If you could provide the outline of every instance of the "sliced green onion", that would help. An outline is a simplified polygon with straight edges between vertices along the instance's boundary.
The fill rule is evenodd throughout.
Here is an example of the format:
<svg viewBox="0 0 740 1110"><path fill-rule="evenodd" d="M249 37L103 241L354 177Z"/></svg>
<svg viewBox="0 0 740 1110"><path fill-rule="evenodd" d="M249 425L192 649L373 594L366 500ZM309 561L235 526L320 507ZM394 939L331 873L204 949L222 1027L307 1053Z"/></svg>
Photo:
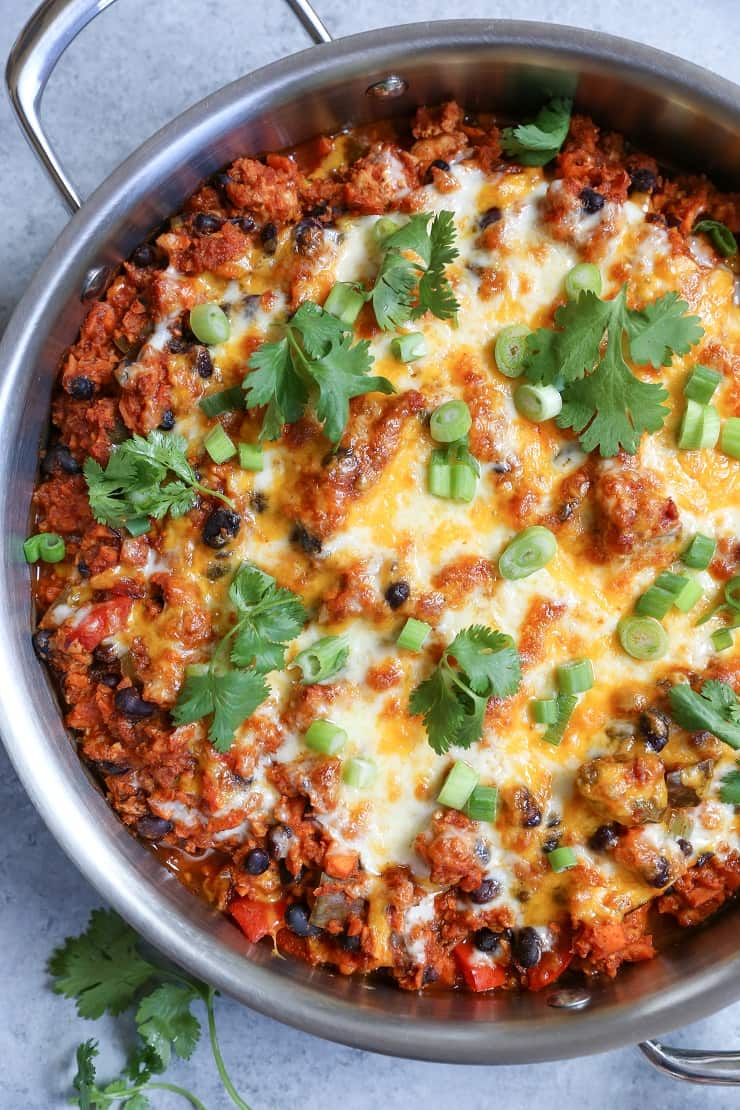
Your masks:
<svg viewBox="0 0 740 1110"><path fill-rule="evenodd" d="M437 802L442 805L459 810L463 809L478 782L479 775L467 762L459 761L453 764L437 797Z"/></svg>
<svg viewBox="0 0 740 1110"><path fill-rule="evenodd" d="M671 817L669 822L668 829L670 835L677 839L686 838L690 837L693 830L693 821L685 813L674 812Z"/></svg>
<svg viewBox="0 0 740 1110"><path fill-rule="evenodd" d="M418 332L405 334L392 340L391 345L391 352L397 360L403 363L413 362L427 355L427 348L424 335Z"/></svg>
<svg viewBox="0 0 740 1110"><path fill-rule="evenodd" d="M678 447L683 450L693 450L713 448L719 439L721 422L717 409L712 405L702 405L695 401L688 399L679 432Z"/></svg>
<svg viewBox="0 0 740 1110"><path fill-rule="evenodd" d="M633 658L640 660L653 660L663 657L668 646L668 637L662 625L655 618L648 616L628 616L619 621L617 628L617 634L621 645L624 651Z"/></svg>
<svg viewBox="0 0 740 1110"><path fill-rule="evenodd" d="M497 337L494 348L494 355L498 370L507 377L514 378L518 377L523 373L525 360L527 355L527 337L532 333L530 329L524 325L511 325L504 328Z"/></svg>
<svg viewBox="0 0 740 1110"><path fill-rule="evenodd" d="M446 451L432 451L428 472L428 488L430 493L438 497L449 499L451 495L452 467L447 461Z"/></svg>
<svg viewBox="0 0 740 1110"><path fill-rule="evenodd" d="M556 670L558 685L560 691L565 694L575 695L583 693L592 688L594 681L594 673L591 661L587 657L570 661L559 665Z"/></svg>
<svg viewBox="0 0 740 1110"><path fill-rule="evenodd" d="M740 609L740 575L736 575L729 579L724 586L724 594L727 604L736 609Z"/></svg>
<svg viewBox="0 0 740 1110"><path fill-rule="evenodd" d="M396 221L389 217L381 217L372 225L372 235L376 243L380 245L391 235L398 231L401 225Z"/></svg>
<svg viewBox="0 0 740 1110"><path fill-rule="evenodd" d="M344 762L342 769L342 779L345 784L356 789L363 789L370 785L377 776L377 767L373 761L364 757L352 757Z"/></svg>
<svg viewBox="0 0 740 1110"><path fill-rule="evenodd" d="M23 545L24 556L29 564L40 560L47 563L57 563L64 559L66 548L65 542L61 536L52 532L43 532L28 538Z"/></svg>
<svg viewBox="0 0 740 1110"><path fill-rule="evenodd" d="M190 328L198 340L202 343L210 346L225 342L230 338L230 325L227 316L218 304L213 303L197 304L191 309L189 318Z"/></svg>
<svg viewBox="0 0 740 1110"><path fill-rule="evenodd" d="M23 550L26 562L32 564L39 561L40 557L40 551L39 547L40 537L38 534L27 538L23 544Z"/></svg>
<svg viewBox="0 0 740 1110"><path fill-rule="evenodd" d="M472 502L477 488L477 477L471 468L464 464L459 463L451 466L450 485L450 499L465 502Z"/></svg>
<svg viewBox="0 0 740 1110"><path fill-rule="evenodd" d="M577 704L577 697L573 694L559 693L556 700L558 709L558 715L557 720L548 726L542 736L542 741L558 747L562 740L571 716Z"/></svg>
<svg viewBox="0 0 740 1110"><path fill-rule="evenodd" d="M707 569L711 563L716 549L716 540L699 533L692 538L689 545L681 556L682 563L693 569L702 570Z"/></svg>
<svg viewBox="0 0 740 1110"><path fill-rule="evenodd" d="M713 647L716 652L721 652L730 648L733 646L734 640L731 629L727 627L723 627L714 631L710 637Z"/></svg>
<svg viewBox="0 0 740 1110"><path fill-rule="evenodd" d="M699 232L704 233L709 237L718 253L726 257L730 257L737 253L738 249L737 240L731 231L723 222L712 219L702 219L697 222L692 229L693 234Z"/></svg>
<svg viewBox="0 0 740 1110"><path fill-rule="evenodd" d="M599 268L591 263L579 263L565 277L565 288L566 296L571 300L577 300L581 292L590 292L599 297L602 291L602 278Z"/></svg>
<svg viewBox="0 0 740 1110"><path fill-rule="evenodd" d="M464 437L469 431L472 425L472 419L469 408L465 402L460 400L451 400L441 405L432 412L430 423L430 429L432 437L438 443L452 443Z"/></svg>
<svg viewBox="0 0 740 1110"><path fill-rule="evenodd" d="M518 386L513 395L514 404L518 412L527 419L533 422L538 423L551 419L558 415L562 408L562 397L559 391L552 385L545 386L526 383Z"/></svg>
<svg viewBox="0 0 740 1110"><path fill-rule="evenodd" d="M331 635L319 639L297 654L290 665L298 667L301 671L301 683L306 686L322 682L334 676L345 666L349 656L349 641L347 635Z"/></svg>
<svg viewBox="0 0 740 1110"><path fill-rule="evenodd" d="M413 618L408 618L396 641L398 647L410 651L417 652L421 650L431 630L431 626L427 623Z"/></svg>
<svg viewBox="0 0 740 1110"><path fill-rule="evenodd" d="M535 723L548 725L556 723L558 719L559 713L558 703L556 698L550 698L546 699L534 699L530 704L530 710L532 718Z"/></svg>
<svg viewBox="0 0 740 1110"><path fill-rule="evenodd" d="M499 558L499 570L503 578L511 580L524 578L541 569L551 561L557 550L556 538L551 531L543 526L536 525L525 529L516 536L506 547Z"/></svg>
<svg viewBox="0 0 740 1110"><path fill-rule="evenodd" d="M126 521L125 526L130 535L134 537L140 536L148 532L151 527L151 522L150 518L145 516L130 519Z"/></svg>
<svg viewBox="0 0 740 1110"><path fill-rule="evenodd" d="M662 572L656 580L655 587L671 594L673 598L673 604L683 612L688 612L702 596L703 592L702 588L696 580L684 575L678 575L671 572Z"/></svg>
<svg viewBox="0 0 740 1110"><path fill-rule="evenodd" d="M664 618L674 603L674 595L668 591L654 585L638 598L634 609L639 616L652 617L660 620Z"/></svg>
<svg viewBox="0 0 740 1110"><path fill-rule="evenodd" d="M722 379L722 373L697 363L692 370L684 387L684 393L687 398L702 404L706 404L710 401Z"/></svg>
<svg viewBox="0 0 740 1110"><path fill-rule="evenodd" d="M262 444L255 444L240 442L238 446L239 458L239 462L242 469L252 471L262 471L264 466L263 451Z"/></svg>
<svg viewBox="0 0 740 1110"><path fill-rule="evenodd" d="M347 741L347 734L345 730L325 719L316 719L309 727L304 736L304 742L309 748L322 754L333 755L339 752Z"/></svg>
<svg viewBox="0 0 740 1110"><path fill-rule="evenodd" d="M553 872L558 873L571 869L577 865L577 857L573 849L567 846L555 847L547 856L549 864Z"/></svg>
<svg viewBox="0 0 740 1110"><path fill-rule="evenodd" d="M219 423L206 435L204 442L204 447L211 458L217 465L225 462L230 458L237 454L237 447Z"/></svg>
<svg viewBox="0 0 740 1110"><path fill-rule="evenodd" d="M488 822L495 822L497 814L498 798L498 790L493 787L476 785L465 804L465 813L472 820Z"/></svg>
<svg viewBox="0 0 740 1110"><path fill-rule="evenodd" d="M740 459L740 417L729 417L722 426L720 446L723 453L735 459Z"/></svg>
<svg viewBox="0 0 740 1110"><path fill-rule="evenodd" d="M237 411L244 408L244 393L242 387L236 386L203 397L198 403L201 410L209 417L214 418L226 412Z"/></svg>
<svg viewBox="0 0 740 1110"><path fill-rule="evenodd" d="M323 306L325 311L336 317L349 326L354 324L366 300L365 294L357 288L356 284L345 282L337 282L330 291Z"/></svg>

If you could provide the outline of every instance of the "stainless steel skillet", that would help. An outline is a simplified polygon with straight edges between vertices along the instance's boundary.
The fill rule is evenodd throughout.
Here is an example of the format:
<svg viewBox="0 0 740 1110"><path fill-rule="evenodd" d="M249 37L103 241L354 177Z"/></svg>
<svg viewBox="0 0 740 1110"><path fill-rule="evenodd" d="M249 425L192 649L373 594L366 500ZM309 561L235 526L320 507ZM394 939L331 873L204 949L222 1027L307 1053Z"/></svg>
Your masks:
<svg viewBox="0 0 740 1110"><path fill-rule="evenodd" d="M85 311L85 300L99 292L115 265L186 198L202 178L239 154L280 148L347 124L409 111L416 105L452 96L471 107L519 115L540 101L544 89L573 87L580 107L665 158L740 186L740 89L667 54L622 40L563 27L501 21L459 21L421 24L364 34L334 43L305 0L290 1L320 45L241 79L187 111L142 146L82 205L40 127L39 108L44 85L57 59L79 30L114 0L47 0L24 29L8 62L8 84L21 122L73 215L18 307L0 347L0 540L3 549L0 565L0 716L5 744L29 795L61 845L103 896L155 945L197 975L266 1014L320 1035L362 1048L432 1060L465 1063L522 1063L605 1051L685 1024L740 998L739 906L655 961L628 969L614 982L595 987L590 993L486 997L459 994L415 996L274 958L262 947L251 947L230 923L188 894L121 825L84 771L64 730L56 702L31 651L28 579L19 544L26 531L38 449L45 433L54 369L63 349L72 341ZM700 1081L740 1083L740 1054L683 1054L648 1042L642 1049L659 1067Z"/></svg>

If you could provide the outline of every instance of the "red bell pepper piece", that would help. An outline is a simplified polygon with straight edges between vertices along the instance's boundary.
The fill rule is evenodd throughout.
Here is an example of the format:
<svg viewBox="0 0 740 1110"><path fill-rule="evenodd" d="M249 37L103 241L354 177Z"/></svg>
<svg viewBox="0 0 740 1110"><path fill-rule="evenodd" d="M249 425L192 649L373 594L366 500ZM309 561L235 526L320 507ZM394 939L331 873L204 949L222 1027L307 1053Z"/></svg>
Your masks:
<svg viewBox="0 0 740 1110"><path fill-rule="evenodd" d="M282 900L271 902L260 901L246 897L239 897L232 900L228 908L230 913L249 940L256 943L268 934L274 938L276 933L284 924L286 902Z"/></svg>
<svg viewBox="0 0 740 1110"><path fill-rule="evenodd" d="M555 982L570 964L573 958L573 953L564 948L545 951L538 965L528 970L527 975L527 988L532 991L541 990Z"/></svg>
<svg viewBox="0 0 740 1110"><path fill-rule="evenodd" d="M453 955L468 987L475 992L487 991L502 985L506 979L506 972L502 966L485 962L476 962L476 950L470 940L457 945L453 950Z"/></svg>
<svg viewBox="0 0 740 1110"><path fill-rule="evenodd" d="M76 626L66 631L64 644L68 647L76 641L87 651L92 651L106 638L114 634L126 625L130 617L134 602L131 597L117 597L94 605L88 614L80 620Z"/></svg>

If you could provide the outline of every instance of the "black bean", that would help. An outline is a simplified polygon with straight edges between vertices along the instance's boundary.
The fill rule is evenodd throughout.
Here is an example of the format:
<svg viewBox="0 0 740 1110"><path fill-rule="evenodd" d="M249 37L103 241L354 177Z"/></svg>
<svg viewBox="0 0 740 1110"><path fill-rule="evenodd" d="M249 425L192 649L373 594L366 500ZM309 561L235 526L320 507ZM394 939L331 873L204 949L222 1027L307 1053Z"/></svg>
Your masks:
<svg viewBox="0 0 740 1110"><path fill-rule="evenodd" d="M428 184L434 184L434 178L433 169L437 169L443 172L448 172L450 168L449 163L442 159L436 159L430 164L425 177L425 182Z"/></svg>
<svg viewBox="0 0 740 1110"><path fill-rule="evenodd" d="M319 935L322 930L317 927L312 925L309 920L310 915L310 911L305 903L296 902L289 906L285 913L285 922L287 926L295 934L300 937L307 937Z"/></svg>
<svg viewBox="0 0 740 1110"><path fill-rule="evenodd" d="M243 233L248 234L255 230L256 226L255 220L249 215L229 218L229 222L240 229Z"/></svg>
<svg viewBox="0 0 740 1110"><path fill-rule="evenodd" d="M199 347L197 354L195 364L196 369L200 377L204 379L208 379L214 374L214 367L209 351L204 347Z"/></svg>
<svg viewBox="0 0 740 1110"><path fill-rule="evenodd" d="M241 526L241 518L239 514L227 508L219 507L211 511L204 524L202 533L203 541L212 548L222 548L237 535Z"/></svg>
<svg viewBox="0 0 740 1110"><path fill-rule="evenodd" d="M439 972L432 966L428 966L424 968L422 976L422 983L423 985L435 982L439 979Z"/></svg>
<svg viewBox="0 0 740 1110"><path fill-rule="evenodd" d="M121 675L113 672L104 672L96 675L97 681L109 688L114 689L117 687L121 679Z"/></svg>
<svg viewBox="0 0 740 1110"><path fill-rule="evenodd" d="M550 834L546 840L542 843L542 849L544 853L549 853L553 851L559 846L560 834L556 833L554 834Z"/></svg>
<svg viewBox="0 0 740 1110"><path fill-rule="evenodd" d="M160 430L169 431L175 426L175 417L173 412L171 409L167 409L163 414L159 426Z"/></svg>
<svg viewBox="0 0 740 1110"><path fill-rule="evenodd" d="M339 938L341 946L345 951L356 953L360 951L361 947L361 938L360 934L351 935L344 932Z"/></svg>
<svg viewBox="0 0 740 1110"><path fill-rule="evenodd" d="M42 662L48 662L50 657L50 642L53 635L53 631L49 629L38 629L32 636L32 645L37 656Z"/></svg>
<svg viewBox="0 0 740 1110"><path fill-rule="evenodd" d="M320 539L310 534L302 524L296 523L293 528L290 537L291 542L297 544L306 554L313 555L321 553L322 547L322 543Z"/></svg>
<svg viewBox="0 0 740 1110"><path fill-rule="evenodd" d="M151 244L145 243L136 248L131 256L131 261L137 268L145 268L153 266L157 260L157 252L155 247Z"/></svg>
<svg viewBox="0 0 740 1110"><path fill-rule="evenodd" d="M130 686L117 691L113 701L118 712L131 719L143 719L152 716L157 708L157 704L142 699L136 687Z"/></svg>
<svg viewBox="0 0 740 1110"><path fill-rule="evenodd" d="M657 178L654 172L646 168L638 168L630 172L630 180L631 182L629 192L643 192L652 193L655 189L657 185Z"/></svg>
<svg viewBox="0 0 740 1110"><path fill-rule="evenodd" d="M167 344L167 348L170 353L178 354L188 352L193 347L193 340L183 335L173 335L169 340Z"/></svg>
<svg viewBox="0 0 740 1110"><path fill-rule="evenodd" d="M220 172L213 175L211 179L213 186L218 189L224 189L234 180L226 173Z"/></svg>
<svg viewBox="0 0 740 1110"><path fill-rule="evenodd" d="M713 856L714 854L712 851L708 851L700 854L695 862L695 866L699 868L703 867Z"/></svg>
<svg viewBox="0 0 740 1110"><path fill-rule="evenodd" d="M67 447L63 444L59 443L48 449L41 464L41 472L43 476L50 477L58 467L65 473L71 475L80 473L81 468Z"/></svg>
<svg viewBox="0 0 740 1110"><path fill-rule="evenodd" d="M669 861L663 856L659 856L655 862L655 866L653 874L648 879L649 885L657 888L661 888L669 884L671 874Z"/></svg>
<svg viewBox="0 0 740 1110"><path fill-rule="evenodd" d="M410 595L410 585L404 580L400 580L391 584L386 590L384 596L387 603L392 610L396 610L407 601Z"/></svg>
<svg viewBox="0 0 740 1110"><path fill-rule="evenodd" d="M684 856L689 857L692 855L693 849L691 842L684 838L677 838L677 844Z"/></svg>
<svg viewBox="0 0 740 1110"><path fill-rule="evenodd" d="M301 864L297 874L294 874L287 866L284 860L280 860L278 865L279 869L280 879L283 886L297 885L302 882L305 876L306 870Z"/></svg>
<svg viewBox="0 0 740 1110"><path fill-rule="evenodd" d="M213 214L200 212L194 217L192 223L193 227L197 234L202 235L209 235L219 231L224 222L224 218Z"/></svg>
<svg viewBox="0 0 740 1110"><path fill-rule="evenodd" d="M79 574L82 579L86 579L90 577L90 570L88 565L85 560L80 558L77 562L77 570Z"/></svg>
<svg viewBox="0 0 740 1110"><path fill-rule="evenodd" d="M118 656L115 647L111 644L100 644L93 650L93 658L95 662L103 665L108 666L117 662Z"/></svg>
<svg viewBox="0 0 740 1110"><path fill-rule="evenodd" d="M250 504L256 513L260 514L267 510L268 504L267 496L262 491L254 491L251 496L250 500Z"/></svg>
<svg viewBox="0 0 740 1110"><path fill-rule="evenodd" d="M294 230L295 247L298 253L309 257L317 253L323 241L323 227L318 220L308 217L299 221Z"/></svg>
<svg viewBox="0 0 740 1110"><path fill-rule="evenodd" d="M277 229L275 224L270 222L264 225L260 233L261 242L266 253L271 254L275 253L278 244L277 235Z"/></svg>
<svg viewBox="0 0 740 1110"><path fill-rule="evenodd" d="M67 385L67 389L70 395L76 400L81 400L85 401L93 398L95 389L94 382L90 379L81 375L71 379Z"/></svg>
<svg viewBox="0 0 740 1110"><path fill-rule="evenodd" d="M147 815L138 819L136 826L138 834L145 839L156 840L160 840L171 831L173 827L171 821L152 815Z"/></svg>
<svg viewBox="0 0 740 1110"><path fill-rule="evenodd" d="M108 761L96 761L95 766L99 773L110 776L119 776L128 773L130 769L129 766L123 763L116 763Z"/></svg>
<svg viewBox="0 0 740 1110"><path fill-rule="evenodd" d="M596 213L604 207L605 199L602 194L586 186L579 194L579 198L585 211L590 214Z"/></svg>
<svg viewBox="0 0 740 1110"><path fill-rule="evenodd" d="M540 961L542 954L542 943L536 930L531 927L524 927L515 935L513 943L513 954L516 961L522 968L530 968L536 966Z"/></svg>
<svg viewBox="0 0 740 1110"><path fill-rule="evenodd" d="M499 946L501 938L501 934L495 932L491 929L487 927L482 927L475 932L473 936L473 941L475 946L479 951L486 952L491 952L496 950Z"/></svg>
<svg viewBox="0 0 740 1110"><path fill-rule="evenodd" d="M500 207L496 206L492 206L485 211L481 216L479 222L479 226L482 230L500 221L502 217L502 211Z"/></svg>
<svg viewBox="0 0 740 1110"><path fill-rule="evenodd" d="M483 879L479 887L469 894L471 901L476 904L485 904L495 899L501 892L501 885L496 879L490 878Z"/></svg>
<svg viewBox="0 0 740 1110"><path fill-rule="evenodd" d="M640 714L638 725L638 730L647 747L658 754L665 746L670 738L670 720L666 714L656 707L650 707Z"/></svg>
<svg viewBox="0 0 740 1110"><path fill-rule="evenodd" d="M542 814L533 797L526 788L520 788L515 795L515 803L521 815L521 826L525 828L531 828L539 826L542 820Z"/></svg>
<svg viewBox="0 0 740 1110"><path fill-rule="evenodd" d="M293 836L292 830L288 827L284 825L275 825L267 833L266 841L269 852L274 859L283 859L287 856Z"/></svg>
<svg viewBox="0 0 740 1110"><path fill-rule="evenodd" d="M264 873L270 867L270 859L267 851L261 848L254 848L246 856L244 862L244 868L250 876L258 876Z"/></svg>
<svg viewBox="0 0 740 1110"><path fill-rule="evenodd" d="M592 835L589 841L589 845L593 850L602 852L611 851L616 847L619 841L618 825L612 823L599 826Z"/></svg>

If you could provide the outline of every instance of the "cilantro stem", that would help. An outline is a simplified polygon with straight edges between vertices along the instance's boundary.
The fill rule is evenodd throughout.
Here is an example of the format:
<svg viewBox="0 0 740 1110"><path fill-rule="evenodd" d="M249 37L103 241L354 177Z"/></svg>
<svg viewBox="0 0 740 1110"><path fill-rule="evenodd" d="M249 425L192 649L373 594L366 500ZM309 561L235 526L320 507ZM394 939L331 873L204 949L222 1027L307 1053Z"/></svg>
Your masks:
<svg viewBox="0 0 740 1110"><path fill-rule="evenodd" d="M204 999L207 1010L210 1042L217 1069L227 1093L238 1110L250 1110L250 1108L238 1094L227 1072L218 1043L213 1002L216 993L213 987L208 987Z"/></svg>
<svg viewBox="0 0 740 1110"><path fill-rule="evenodd" d="M121 1092L121 1098L124 1099L130 1098L132 1094L146 1090L160 1089L172 1092L187 1100L195 1110L207 1110L204 1104L190 1091L177 1085L163 1082L148 1082L137 1087L133 1087L124 1092Z"/></svg>
<svg viewBox="0 0 740 1110"><path fill-rule="evenodd" d="M204 494L218 499L225 503L233 510L235 508L233 500L218 491L205 486L196 481L193 484L193 488Z"/></svg>

